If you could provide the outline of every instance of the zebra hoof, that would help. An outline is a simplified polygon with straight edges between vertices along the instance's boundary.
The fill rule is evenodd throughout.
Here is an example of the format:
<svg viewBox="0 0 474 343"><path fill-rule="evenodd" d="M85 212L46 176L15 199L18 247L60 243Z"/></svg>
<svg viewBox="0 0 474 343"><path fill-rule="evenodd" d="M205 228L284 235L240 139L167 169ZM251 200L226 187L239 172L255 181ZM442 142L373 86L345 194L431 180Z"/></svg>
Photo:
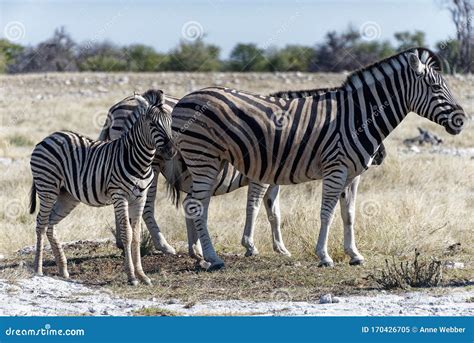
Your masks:
<svg viewBox="0 0 474 343"><path fill-rule="evenodd" d="M157 251L158 250L165 254L172 255L176 255L176 250L171 246L167 244L168 245L164 245L157 247Z"/></svg>
<svg viewBox="0 0 474 343"><path fill-rule="evenodd" d="M251 248L253 249L247 249L246 254L245 252L245 257L249 257L259 255L259 251L255 248Z"/></svg>
<svg viewBox="0 0 474 343"><path fill-rule="evenodd" d="M70 276L68 272L64 272L66 273L61 273L60 276L65 279L70 279Z"/></svg>
<svg viewBox="0 0 474 343"><path fill-rule="evenodd" d="M351 259L349 263L349 265L354 266L363 265L365 261L364 260L363 258L354 258L356 259Z"/></svg>
<svg viewBox="0 0 474 343"><path fill-rule="evenodd" d="M147 278L142 278L141 280L145 285L150 286L152 285L152 282L150 278L146 277Z"/></svg>
<svg viewBox="0 0 474 343"><path fill-rule="evenodd" d="M281 255L289 257L291 257L291 253L284 247L279 247L277 246L273 248L274 252Z"/></svg>
<svg viewBox="0 0 474 343"><path fill-rule="evenodd" d="M225 268L225 265L223 261L211 264L209 268L207 268L207 271L210 272L217 271Z"/></svg>
<svg viewBox="0 0 474 343"><path fill-rule="evenodd" d="M128 284L131 286L138 286L139 283L138 280L134 279L130 280L129 279Z"/></svg>
<svg viewBox="0 0 474 343"><path fill-rule="evenodd" d="M334 267L334 262L330 261L321 261L318 265L318 267L321 267L330 268Z"/></svg>

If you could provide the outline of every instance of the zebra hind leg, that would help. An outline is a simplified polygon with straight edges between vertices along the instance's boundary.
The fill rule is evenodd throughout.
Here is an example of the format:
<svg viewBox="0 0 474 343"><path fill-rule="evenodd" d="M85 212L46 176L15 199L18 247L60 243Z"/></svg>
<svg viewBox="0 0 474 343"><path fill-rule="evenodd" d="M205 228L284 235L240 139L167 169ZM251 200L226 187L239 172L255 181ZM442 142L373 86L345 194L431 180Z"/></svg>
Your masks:
<svg viewBox="0 0 474 343"><path fill-rule="evenodd" d="M266 210L268 219L270 223L272 231L272 235L273 249L276 253L281 254L287 256L291 256L291 253L287 249L284 244L281 231L281 219L279 201L279 193L280 187L277 185L270 185L264 197L264 203Z"/></svg>
<svg viewBox="0 0 474 343"><path fill-rule="evenodd" d="M49 221L49 217L52 209L56 200L57 196L54 191L42 192L42 190L37 188L37 193L40 200L40 206L39 211L37 215L36 226L36 247L34 263L34 270L37 275L43 275L43 266L44 244L44 240Z"/></svg>
<svg viewBox="0 0 474 343"><path fill-rule="evenodd" d="M132 230L132 239L131 248L132 260L134 265L134 269L137 276L142 282L150 286L152 283L149 277L144 273L141 261L141 254L140 250L141 240L141 219L143 212L146 199L144 198L138 198L134 203L129 205L129 211L130 223Z"/></svg>
<svg viewBox="0 0 474 343"><path fill-rule="evenodd" d="M121 241L123 242L124 248L125 269L128 279L128 283L133 286L138 285L138 280L136 279L134 266L133 261L131 248L132 244L132 230L129 219L128 208L128 201L120 196L113 197L113 202L116 219L118 226L117 231L121 236Z"/></svg>
<svg viewBox="0 0 474 343"><path fill-rule="evenodd" d="M261 204L263 197L269 186L270 185L257 183L251 181L248 187L245 225L241 243L246 249L245 257L258 255L259 254L258 250L255 246L254 241L255 223Z"/></svg>
<svg viewBox="0 0 474 343"><path fill-rule="evenodd" d="M350 265L358 265L363 264L364 258L359 252L356 246L355 239L354 229L355 215L355 207L356 195L359 182L361 176L357 176L344 190L345 191L341 194L340 201L341 214L342 218L344 227L344 250L346 254L350 256Z"/></svg>
<svg viewBox="0 0 474 343"><path fill-rule="evenodd" d="M338 169L333 171L323 178L321 210L320 214L321 226L316 247L316 252L320 260L319 267L330 267L334 266L334 262L328 253L327 248L329 230L333 219L336 206L341 193L345 185L347 177L347 169Z"/></svg>
<svg viewBox="0 0 474 343"><path fill-rule="evenodd" d="M203 261L203 256L202 247L199 240L198 234L195 228L194 224L194 220L191 215L190 217L186 211L187 205L191 200L191 194L188 194L183 202L183 207L185 210L185 219L187 232L188 242L188 252L189 256L199 261L199 262Z"/></svg>
<svg viewBox="0 0 474 343"><path fill-rule="evenodd" d="M55 226L71 212L79 203L75 198L65 191L61 191L58 197L50 214L49 219L49 225L46 232L49 241L57 264L60 276L64 278L69 278L69 274L67 268L67 260L63 249L60 242L55 234Z"/></svg>
<svg viewBox="0 0 474 343"><path fill-rule="evenodd" d="M159 227L155 219L154 213L155 209L155 203L157 188L157 184L158 176L160 171L155 169L154 170L154 177L152 183L149 188L147 194L146 201L143 213L143 219L149 231L155 247L158 250L166 254L176 255L176 251L167 241L161 232Z"/></svg>

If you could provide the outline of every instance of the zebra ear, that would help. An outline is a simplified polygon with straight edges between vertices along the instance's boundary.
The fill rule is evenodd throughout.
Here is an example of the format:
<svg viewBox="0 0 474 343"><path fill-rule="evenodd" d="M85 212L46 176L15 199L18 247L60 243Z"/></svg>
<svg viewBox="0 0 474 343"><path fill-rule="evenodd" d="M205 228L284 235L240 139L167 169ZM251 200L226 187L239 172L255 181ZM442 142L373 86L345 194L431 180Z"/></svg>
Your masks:
<svg viewBox="0 0 474 343"><path fill-rule="evenodd" d="M408 53L408 61L411 68L417 75L421 75L423 72L425 68L425 66L421 61L417 55L418 54L413 53L409 52L411 53Z"/></svg>

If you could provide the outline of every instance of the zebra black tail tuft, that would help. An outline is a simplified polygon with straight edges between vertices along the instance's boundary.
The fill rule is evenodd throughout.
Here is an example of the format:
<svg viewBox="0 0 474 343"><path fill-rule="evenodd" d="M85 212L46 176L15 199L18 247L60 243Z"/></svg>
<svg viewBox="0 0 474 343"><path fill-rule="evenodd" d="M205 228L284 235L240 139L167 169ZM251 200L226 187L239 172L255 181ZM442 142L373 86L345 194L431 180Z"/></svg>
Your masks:
<svg viewBox="0 0 474 343"><path fill-rule="evenodd" d="M171 173L167 174L169 176L165 178L166 182L165 182L167 190L168 196L174 205L178 208L180 203L181 193L180 194L181 187L181 183L182 171L178 166L174 157L173 159L166 161L167 165L167 169L171 170Z"/></svg>
<svg viewBox="0 0 474 343"><path fill-rule="evenodd" d="M35 212L36 208L36 189L35 184L33 181L30 193L30 214L32 214Z"/></svg>

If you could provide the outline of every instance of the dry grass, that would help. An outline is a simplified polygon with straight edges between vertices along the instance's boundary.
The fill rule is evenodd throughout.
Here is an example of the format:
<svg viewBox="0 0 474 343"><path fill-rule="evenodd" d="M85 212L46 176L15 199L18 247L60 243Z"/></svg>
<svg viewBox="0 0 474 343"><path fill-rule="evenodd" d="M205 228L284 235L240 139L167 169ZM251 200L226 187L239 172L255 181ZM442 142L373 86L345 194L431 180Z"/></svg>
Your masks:
<svg viewBox="0 0 474 343"><path fill-rule="evenodd" d="M369 169L362 178L357 206L356 235L359 248L368 261L367 267L354 269L346 266L348 259L343 253L341 220L337 215L330 234L329 251L338 265L336 270L317 270L314 247L319 227L319 210L322 185L318 182L283 187L281 196L282 228L286 246L295 256L288 260L272 253L270 228L263 210L257 221L256 243L263 256L253 259L243 259L240 238L245 219L245 189L212 199L210 213L210 232L217 250L226 260L228 269L221 273L196 273L193 262L185 256L171 257L153 255L145 258L157 286L149 290L165 296L189 296L190 285L211 291L209 296L224 297L229 284L236 285L236 297L259 293L258 298L270 297L273 289L288 288L293 297L303 299L314 297L322 290L332 288L331 283L347 291L372 286L363 280L369 270L383 266L385 258L410 256L416 247L426 255L442 256L452 244L462 243L461 250L449 258L466 263L466 270L452 272L447 280L465 280L472 271L474 211L474 158L428 153L429 147L418 154L406 152L402 140L416 135L418 125L443 138L448 148L474 148L474 130L471 125L459 136L450 136L440 127L412 113L386 141L388 155L382 166ZM71 129L97 138L108 107L135 91L142 91L150 87L162 88L169 94L180 96L194 88L218 84L264 93L293 87L310 88L337 85L344 77L337 74L288 74L284 75L159 73L155 74L60 74L12 76L0 76L0 118L2 125L0 132L0 222L2 229L0 240L0 254L9 255L20 248L35 243L34 216L28 214L28 194L31 183L29 159L33 144L57 129ZM98 209L81 205L57 227L62 241L113 237L108 228L114 224L112 207ZM162 185L157 198L157 219L168 241L184 254L186 237L184 218L181 210L176 211L166 198ZM123 275L120 255L115 250L97 258L103 265L71 262L73 271L78 266L73 278L82 278L81 273L85 272L106 278L98 281L133 295L133 290L121 290ZM469 113L474 113L474 88L471 82L450 78L449 82L460 102ZM99 86L109 91L95 93ZM80 254L86 259L87 249ZM111 274L97 273L103 269ZM158 274L158 265L164 271Z"/></svg>

